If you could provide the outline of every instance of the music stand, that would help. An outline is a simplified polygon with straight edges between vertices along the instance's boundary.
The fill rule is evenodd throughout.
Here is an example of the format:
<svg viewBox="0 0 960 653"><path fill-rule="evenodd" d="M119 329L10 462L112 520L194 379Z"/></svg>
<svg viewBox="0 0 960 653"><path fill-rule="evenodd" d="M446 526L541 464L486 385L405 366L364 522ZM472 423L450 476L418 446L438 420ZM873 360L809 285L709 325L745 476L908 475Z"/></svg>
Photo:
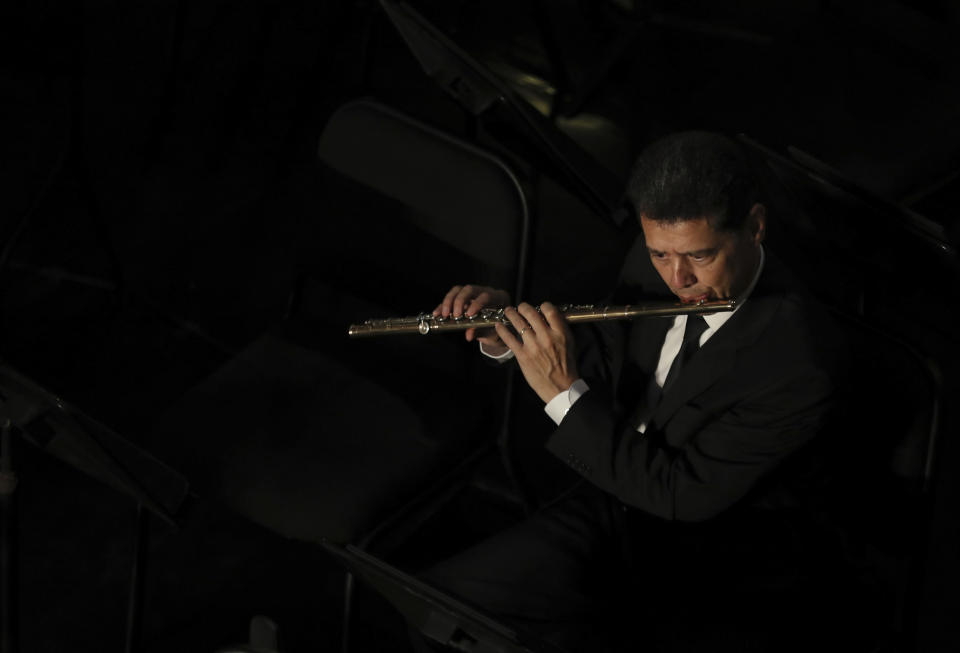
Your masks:
<svg viewBox="0 0 960 653"><path fill-rule="evenodd" d="M478 117L496 107L505 107L505 114L539 151L546 156L578 191L577 195L600 216L609 216L618 228L632 229L635 221L628 219L628 214L619 210L623 184L580 146L483 65L468 54L405 2L398 0L379 0L384 11L428 76L473 115Z"/></svg>
<svg viewBox="0 0 960 653"><path fill-rule="evenodd" d="M530 633L511 628L420 580L409 575L352 545L342 546L323 540L321 545L356 577L362 579L396 608L408 622L432 640L455 650L473 653L564 653L563 649Z"/></svg>
<svg viewBox="0 0 960 653"><path fill-rule="evenodd" d="M18 479L12 463L13 433L17 432L26 441L135 500L138 505L137 537L131 581L125 651L133 651L139 633L143 579L148 532L148 514L153 513L172 526L177 527L175 517L187 495L189 485L183 476L25 376L0 361L0 505L3 529L0 539L0 590L2 594L0 613L0 653L15 653L18 647L17 636L15 527L15 492Z"/></svg>

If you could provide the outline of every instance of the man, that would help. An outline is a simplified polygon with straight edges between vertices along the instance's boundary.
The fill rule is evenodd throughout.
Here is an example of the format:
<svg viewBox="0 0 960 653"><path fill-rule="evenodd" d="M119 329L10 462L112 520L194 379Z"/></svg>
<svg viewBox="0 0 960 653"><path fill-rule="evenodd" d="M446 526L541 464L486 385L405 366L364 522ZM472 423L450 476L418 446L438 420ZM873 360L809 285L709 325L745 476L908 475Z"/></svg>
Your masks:
<svg viewBox="0 0 960 653"><path fill-rule="evenodd" d="M792 485L804 450L820 430L828 410L838 368L837 339L820 309L763 245L768 215L748 160L736 142L715 134L688 131L650 145L638 159L626 193L640 223L650 262L663 284L682 302L734 298L738 307L731 313L591 325L575 335L555 306L545 302L539 312L527 303L505 309L513 329L498 324L494 332L467 334L468 340L478 339L485 354L502 360L513 359L557 426L546 447L589 482L525 522L430 570L429 579L509 620L530 627L556 642L595 650L603 619L617 613L619 623L643 615L644 633L677 619L677 612L663 611L665 597L683 600L682 615L701 615L679 630L709 639L728 624L721 600L748 576L763 577L769 564L783 570L798 561L797 517L812 498ZM510 304L506 292L480 286L457 286L448 293L435 313L472 315L485 305Z"/></svg>

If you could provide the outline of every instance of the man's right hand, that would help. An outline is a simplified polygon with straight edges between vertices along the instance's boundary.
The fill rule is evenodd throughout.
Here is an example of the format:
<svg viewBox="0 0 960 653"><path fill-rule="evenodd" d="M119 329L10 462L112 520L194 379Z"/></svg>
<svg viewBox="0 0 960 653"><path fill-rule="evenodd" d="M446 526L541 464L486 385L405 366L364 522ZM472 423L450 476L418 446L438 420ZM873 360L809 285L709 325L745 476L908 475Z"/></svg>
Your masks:
<svg viewBox="0 0 960 653"><path fill-rule="evenodd" d="M481 309L489 306L500 307L507 307L510 303L510 294L506 291L478 285L457 285L450 289L445 296L441 304L434 309L433 315L437 317L444 317L464 315L469 317L477 314ZM484 352L489 355L496 356L506 353L508 349L493 328L478 329L472 328L466 331L465 337L468 342L475 339L482 344Z"/></svg>

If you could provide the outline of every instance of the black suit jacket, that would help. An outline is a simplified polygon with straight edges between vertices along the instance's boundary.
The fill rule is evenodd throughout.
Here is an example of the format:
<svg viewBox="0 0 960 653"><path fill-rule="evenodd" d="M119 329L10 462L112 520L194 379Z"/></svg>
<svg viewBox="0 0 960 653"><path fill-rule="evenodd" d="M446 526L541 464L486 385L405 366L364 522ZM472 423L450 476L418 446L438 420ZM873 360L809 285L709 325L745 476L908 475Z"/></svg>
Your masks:
<svg viewBox="0 0 960 653"><path fill-rule="evenodd" d="M646 379L653 375L670 319L640 319L630 323L592 325L588 332L577 335L581 356L581 374L591 387L574 405L547 442L548 449L597 486L629 505L668 520L701 521L715 517L738 503L763 501L758 488L771 488L770 479L784 462L814 438L827 415L841 360L840 340L820 306L808 296L784 267L768 252L763 272L750 298L696 354L672 389L662 398L643 435L628 421L636 406L617 400L617 388L631 375Z"/></svg>

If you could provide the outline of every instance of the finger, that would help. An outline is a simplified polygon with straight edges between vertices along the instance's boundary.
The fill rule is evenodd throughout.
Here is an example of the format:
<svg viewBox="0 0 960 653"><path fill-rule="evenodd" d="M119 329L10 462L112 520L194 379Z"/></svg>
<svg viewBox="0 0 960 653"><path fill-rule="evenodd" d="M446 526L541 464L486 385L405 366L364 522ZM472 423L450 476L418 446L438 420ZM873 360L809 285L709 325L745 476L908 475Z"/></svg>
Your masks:
<svg viewBox="0 0 960 653"><path fill-rule="evenodd" d="M505 324L497 323L495 326L496 333L504 344L506 346L515 353L522 348L522 343Z"/></svg>
<svg viewBox="0 0 960 653"><path fill-rule="evenodd" d="M519 335L523 331L528 331L532 329L529 324L516 308L512 307L506 307L504 311L505 316L514 330Z"/></svg>
<svg viewBox="0 0 960 653"><path fill-rule="evenodd" d="M448 317L452 311L455 298L459 294L463 287L456 285L447 292L441 306L441 313L443 317Z"/></svg>
<svg viewBox="0 0 960 653"><path fill-rule="evenodd" d="M481 292L474 298L464 306L464 314L470 316L474 315L482 308L488 305L491 299L490 293L486 291Z"/></svg>
<svg viewBox="0 0 960 653"><path fill-rule="evenodd" d="M532 330L538 333L546 333L549 327L547 323L537 309L528 303L524 302L519 305L517 309L530 326Z"/></svg>
<svg viewBox="0 0 960 653"><path fill-rule="evenodd" d="M568 328L568 324L563 313L554 305L550 302L544 302L541 306L540 313L545 319L550 328L559 332L566 332Z"/></svg>
<svg viewBox="0 0 960 653"><path fill-rule="evenodd" d="M467 285L462 287L460 291L454 299L453 306L453 313L455 316L459 316L463 314L464 307L474 295L475 291L474 287L470 285Z"/></svg>
<svg viewBox="0 0 960 653"><path fill-rule="evenodd" d="M475 336L476 329L474 328L469 328L471 329L467 329L465 333L465 337L468 342L473 341L473 340Z"/></svg>
<svg viewBox="0 0 960 653"><path fill-rule="evenodd" d="M441 303L432 311L432 315L435 317L442 315L443 303Z"/></svg>

